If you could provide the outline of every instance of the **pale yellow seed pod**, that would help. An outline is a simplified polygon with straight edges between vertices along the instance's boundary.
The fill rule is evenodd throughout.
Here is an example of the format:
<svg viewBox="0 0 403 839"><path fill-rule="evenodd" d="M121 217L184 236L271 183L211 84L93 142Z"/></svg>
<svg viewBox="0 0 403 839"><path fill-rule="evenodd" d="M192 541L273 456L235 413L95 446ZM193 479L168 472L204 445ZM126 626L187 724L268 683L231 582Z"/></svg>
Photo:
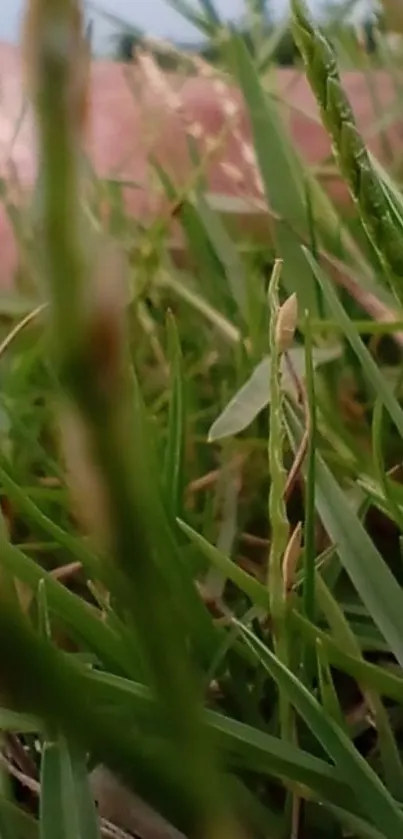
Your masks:
<svg viewBox="0 0 403 839"><path fill-rule="evenodd" d="M296 570L301 553L302 533L302 523L299 522L291 535L286 548L283 559L282 569L284 590L284 594L287 595L291 590L294 584Z"/></svg>
<svg viewBox="0 0 403 839"><path fill-rule="evenodd" d="M281 307L279 311L276 328L276 344L279 351L283 353L289 350L293 342L298 319L298 303L297 296L294 292L284 303Z"/></svg>

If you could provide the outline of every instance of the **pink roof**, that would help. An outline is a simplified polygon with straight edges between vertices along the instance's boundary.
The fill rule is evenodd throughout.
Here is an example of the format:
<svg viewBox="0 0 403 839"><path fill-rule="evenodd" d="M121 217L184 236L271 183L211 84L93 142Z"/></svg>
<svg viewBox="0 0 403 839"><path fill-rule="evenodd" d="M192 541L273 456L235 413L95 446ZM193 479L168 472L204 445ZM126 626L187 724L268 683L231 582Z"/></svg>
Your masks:
<svg viewBox="0 0 403 839"><path fill-rule="evenodd" d="M208 186L211 192L250 197L259 195L259 181L244 149L250 138L245 110L237 90L217 91L214 82L209 78L195 77L184 80L176 76L164 76L168 92L161 92L136 69L108 61L94 61L91 70L91 103L89 127L86 143L93 166L100 176L114 176L133 181L142 188L127 191L127 206L130 213L141 219L160 210L162 198L155 189L148 162L150 151L178 183L185 183L191 170L186 133L189 129L212 144L228 120L228 113L237 110L238 116L234 129L228 132L225 142L213 156L207 171ZM25 102L20 53L18 49L9 44L0 44L0 176L10 180L16 173L20 187L29 191L35 181L36 173L35 139L31 115L27 111L16 135L16 130ZM317 164L329 155L330 146L328 138L319 122L315 101L304 77L292 70L277 71L275 82L278 94L286 105L283 110L297 148L307 162ZM361 72L344 73L343 81L355 112L360 129L365 133L370 129L374 118L373 106L366 79ZM10 225L1 206L0 211L0 288L11 287L16 261L16 252ZM384 112L395 100L394 85L388 73L378 71L371 76ZM401 144L401 124L387 130L393 148ZM345 190L339 181L331 186L332 195L345 196ZM370 139L370 147L378 155L382 149L378 136ZM169 91L177 93L177 98L168 103Z"/></svg>

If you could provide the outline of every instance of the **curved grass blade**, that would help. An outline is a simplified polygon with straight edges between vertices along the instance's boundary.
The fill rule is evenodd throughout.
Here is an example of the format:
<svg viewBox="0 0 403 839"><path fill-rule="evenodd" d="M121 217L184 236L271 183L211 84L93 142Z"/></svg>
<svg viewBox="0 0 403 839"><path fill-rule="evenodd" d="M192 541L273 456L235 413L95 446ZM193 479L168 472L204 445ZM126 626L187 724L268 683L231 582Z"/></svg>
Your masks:
<svg viewBox="0 0 403 839"><path fill-rule="evenodd" d="M216 442L239 433L247 428L270 402L270 391L269 384L270 380L271 362L270 357L265 357L256 367L245 383L236 393L210 428L209 435L209 442ZM314 367L331 362L340 356L340 346L333 347L313 348L312 357ZM291 348L288 352L293 368L299 377L303 377L305 370L304 348L296 346ZM282 372L282 387L286 392L295 393L295 383L289 372L289 368L283 359L281 364Z"/></svg>

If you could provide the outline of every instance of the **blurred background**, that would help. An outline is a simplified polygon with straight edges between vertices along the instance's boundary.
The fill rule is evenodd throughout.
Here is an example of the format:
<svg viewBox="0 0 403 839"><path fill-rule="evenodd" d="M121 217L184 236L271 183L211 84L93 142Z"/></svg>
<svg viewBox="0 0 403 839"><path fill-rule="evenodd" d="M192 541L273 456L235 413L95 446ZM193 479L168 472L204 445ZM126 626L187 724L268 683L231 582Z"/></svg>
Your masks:
<svg viewBox="0 0 403 839"><path fill-rule="evenodd" d="M200 41L200 34L175 8L175 0L102 0L102 2L86 2L88 18L92 21L93 50L99 54L119 53L119 37L125 35L130 31L134 34L167 38L182 47L188 45L194 49L195 43L203 51L203 45ZM370 28L379 10L379 4L374 0L312 0L307 0L311 10L325 21L333 21L337 18ZM25 4L23 0L13 0L13 2L0 3L0 40L13 41L18 40L21 15ZM225 21L229 20L242 28L246 5L252 6L253 0L216 0L216 7ZM277 25L287 14L288 0L254 0L257 7L264 6L268 28ZM197 0L188 0L188 5L198 6ZM125 41L120 47L125 52Z"/></svg>

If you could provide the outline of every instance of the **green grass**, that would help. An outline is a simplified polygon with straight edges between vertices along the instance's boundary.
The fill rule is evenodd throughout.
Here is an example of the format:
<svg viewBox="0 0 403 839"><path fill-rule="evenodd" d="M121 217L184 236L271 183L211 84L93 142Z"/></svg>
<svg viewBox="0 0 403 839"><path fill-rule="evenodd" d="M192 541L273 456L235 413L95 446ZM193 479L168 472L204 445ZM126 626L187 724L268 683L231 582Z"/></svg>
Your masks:
<svg viewBox="0 0 403 839"><path fill-rule="evenodd" d="M365 157L364 173L351 168L361 143L345 105L330 47L314 27L301 0L292 2L294 32L327 129L332 133L340 167L356 198L357 225L348 226L299 159L266 92L260 52L253 58L239 38L223 39L222 62L244 95L264 189L273 211L273 240L265 246L235 238L200 189L186 195L179 216L196 268L176 266L167 246L167 232L160 224L144 234L141 249L117 206L109 231L103 231L95 212L86 214L77 155L81 124L63 94L77 71L46 36L55 22L73 38L68 1L38 2L36 28L31 32L36 84L35 106L41 152L41 249L31 250L19 292L1 300L0 388L0 609L2 773L0 795L0 835L22 839L97 839L101 830L90 787L92 767L104 764L185 835L298 837L302 839L401 839L403 824L403 492L401 478L403 423L401 250L403 207L398 182ZM130 300L119 295L113 242L129 254ZM359 304L362 292L393 312L395 325L381 323ZM211 2L200 2L200 29L218 42L218 22ZM357 292L353 296L332 281L332 259ZM283 324L291 296L296 294L296 321ZM360 222L370 234L375 254L356 230ZM18 236L30 221L14 210ZM42 293L31 291L38 275ZM374 224L374 203L383 210ZM169 194L174 187L161 172Z"/></svg>

